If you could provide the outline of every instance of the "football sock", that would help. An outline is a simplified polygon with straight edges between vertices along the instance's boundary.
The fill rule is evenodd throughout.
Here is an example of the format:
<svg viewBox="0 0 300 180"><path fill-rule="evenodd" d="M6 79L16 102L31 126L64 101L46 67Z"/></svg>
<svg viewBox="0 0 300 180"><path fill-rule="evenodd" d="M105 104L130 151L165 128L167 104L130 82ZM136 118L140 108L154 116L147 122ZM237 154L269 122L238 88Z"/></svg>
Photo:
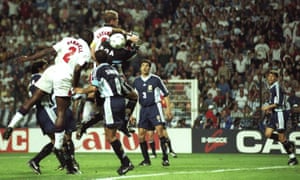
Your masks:
<svg viewBox="0 0 300 180"><path fill-rule="evenodd" d="M25 114L24 114L19 111L15 113L15 114L9 123L8 127L10 127L14 128L18 122L22 119L23 119L23 118Z"/></svg>
<svg viewBox="0 0 300 180"><path fill-rule="evenodd" d="M39 162L51 153L53 148L53 144L51 142L49 143L43 147L41 151L33 158L33 161L37 164L39 164Z"/></svg>
<svg viewBox="0 0 300 180"><path fill-rule="evenodd" d="M147 149L147 145L146 141L142 142L140 144L141 151L144 158L144 160L148 161L149 162L150 162L149 155Z"/></svg>
<svg viewBox="0 0 300 180"><path fill-rule="evenodd" d="M169 152L173 152L173 150L171 144L171 140L168 138L166 138L166 143L169 149Z"/></svg>
<svg viewBox="0 0 300 180"><path fill-rule="evenodd" d="M156 155L155 144L156 143L152 140L153 141L149 141L149 144L151 148L152 152L152 154Z"/></svg>
<svg viewBox="0 0 300 180"><path fill-rule="evenodd" d="M168 157L166 143L166 138L165 137L161 137L160 140L161 149L163 154L163 160L168 160Z"/></svg>
<svg viewBox="0 0 300 180"><path fill-rule="evenodd" d="M55 132L54 136L55 134L55 140L54 147L57 149L62 149L64 137L65 131L60 131L62 132Z"/></svg>
<svg viewBox="0 0 300 180"><path fill-rule="evenodd" d="M61 149L54 148L54 150L58 150L60 158L62 158L64 161L65 162L60 164L62 165L63 164L65 165L67 170L71 172L72 171L74 171L73 160L70 154L69 150L63 148Z"/></svg>
<svg viewBox="0 0 300 180"><path fill-rule="evenodd" d="M65 162L64 156L62 150L57 149L53 148L55 149L53 151L56 156L57 159L62 167L64 167L66 163Z"/></svg>
<svg viewBox="0 0 300 180"><path fill-rule="evenodd" d="M23 116L27 114L29 110L25 109L22 105L19 110L17 111L23 115Z"/></svg>
<svg viewBox="0 0 300 180"><path fill-rule="evenodd" d="M126 115L129 117L130 117L133 112L137 102L137 100L131 99L130 98L126 106L127 107L125 108L130 110L130 113Z"/></svg>
<svg viewBox="0 0 300 180"><path fill-rule="evenodd" d="M282 143L284 147L284 148L289 156L289 158L295 158L295 155L293 151L293 148L289 141L285 140L287 141L285 141Z"/></svg>
<svg viewBox="0 0 300 180"><path fill-rule="evenodd" d="M121 164L126 165L130 164L129 163L129 159L125 153L122 147L121 143L117 138L116 140L110 143L113 148L114 151L118 158L120 159L121 163Z"/></svg>
<svg viewBox="0 0 300 180"><path fill-rule="evenodd" d="M63 144L64 148L67 154L68 153L71 157L73 159L74 159L75 149L74 150L74 145L72 140L67 140L66 143Z"/></svg>
<svg viewBox="0 0 300 180"><path fill-rule="evenodd" d="M73 171L74 169L73 162L71 157L70 154L67 153L63 151L63 155L65 160L65 164L68 171Z"/></svg>
<svg viewBox="0 0 300 180"><path fill-rule="evenodd" d="M277 142L278 140L279 142L279 138L278 134L276 134L272 133L270 138Z"/></svg>
<svg viewBox="0 0 300 180"><path fill-rule="evenodd" d="M90 114L92 113L91 111L93 108L93 101L89 99L88 98L85 102L84 106L83 107L82 118L81 123L86 123L90 121L91 120L90 116L91 118Z"/></svg>

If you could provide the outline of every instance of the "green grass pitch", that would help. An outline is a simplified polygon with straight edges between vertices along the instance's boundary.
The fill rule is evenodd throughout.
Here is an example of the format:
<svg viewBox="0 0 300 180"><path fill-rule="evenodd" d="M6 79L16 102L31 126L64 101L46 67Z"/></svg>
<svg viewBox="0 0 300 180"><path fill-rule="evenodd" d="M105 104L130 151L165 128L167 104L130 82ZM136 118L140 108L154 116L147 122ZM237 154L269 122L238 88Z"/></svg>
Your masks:
<svg viewBox="0 0 300 180"><path fill-rule="evenodd" d="M67 175L65 171L57 171L58 162L53 154L52 154L40 162L42 174L38 175L34 174L32 170L27 166L27 161L36 154L32 153L23 154L19 153L0 153L0 180L5 180L9 179L14 180L18 179L23 180L27 179L68 180L93 180L132 179L139 180L143 179L158 180L162 179L165 180L187 180L191 179L210 180L261 180L275 179L282 180L300 180L300 165L292 166L287 166L287 155L253 154L178 154L178 158L174 158L170 157L170 167L162 167L160 154L157 159L152 159L152 165L147 167L139 167L138 164L142 159L141 154L129 153L128 155L135 166L134 170L129 172L123 176L118 176L116 171L119 166L119 161L113 153L77 153L76 158L80 165L82 174L78 175Z"/></svg>

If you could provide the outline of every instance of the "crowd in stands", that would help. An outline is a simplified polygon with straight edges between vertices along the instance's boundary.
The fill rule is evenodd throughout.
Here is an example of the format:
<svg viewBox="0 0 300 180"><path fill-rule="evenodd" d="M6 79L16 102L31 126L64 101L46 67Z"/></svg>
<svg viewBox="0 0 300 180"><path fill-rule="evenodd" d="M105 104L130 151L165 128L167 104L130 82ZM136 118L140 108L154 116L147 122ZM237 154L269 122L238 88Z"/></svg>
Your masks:
<svg viewBox="0 0 300 180"><path fill-rule="evenodd" d="M177 127L243 129L263 129L265 121L264 115L260 110L260 106L268 100L268 93L265 72L270 68L276 67L281 70L280 81L283 85L288 96L292 113L293 107L300 106L300 0L294 0L181 0L89 0L85 1L77 0L26 0L2 0L0 6L0 87L1 91L0 109L1 123L3 127L7 123L4 119L9 119L7 114L2 112L15 112L17 107L27 98L27 85L31 75L28 71L29 63L20 64L16 63L16 56L30 54L43 47L48 46L66 36L76 36L80 29L87 28L93 30L103 24L102 13L107 9L116 9L120 15L120 24L125 30L137 32L144 42L140 45L141 54L153 62L153 72L165 79L197 79L199 88L199 98L199 117L186 125L184 119L179 120ZM126 73L129 81L138 75L137 60L133 60L132 65ZM292 128L298 128L299 117L295 118L295 114L291 113ZM46 59L51 61L51 55Z"/></svg>

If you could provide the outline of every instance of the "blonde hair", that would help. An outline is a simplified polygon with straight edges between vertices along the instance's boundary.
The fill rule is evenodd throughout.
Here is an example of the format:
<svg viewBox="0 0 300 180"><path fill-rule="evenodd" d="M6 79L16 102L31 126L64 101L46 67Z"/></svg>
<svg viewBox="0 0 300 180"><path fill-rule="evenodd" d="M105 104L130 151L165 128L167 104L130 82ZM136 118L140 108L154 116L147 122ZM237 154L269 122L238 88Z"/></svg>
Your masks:
<svg viewBox="0 0 300 180"><path fill-rule="evenodd" d="M104 13L104 19L105 23L110 23L111 19L112 20L118 19L118 12L114 10L106 10Z"/></svg>

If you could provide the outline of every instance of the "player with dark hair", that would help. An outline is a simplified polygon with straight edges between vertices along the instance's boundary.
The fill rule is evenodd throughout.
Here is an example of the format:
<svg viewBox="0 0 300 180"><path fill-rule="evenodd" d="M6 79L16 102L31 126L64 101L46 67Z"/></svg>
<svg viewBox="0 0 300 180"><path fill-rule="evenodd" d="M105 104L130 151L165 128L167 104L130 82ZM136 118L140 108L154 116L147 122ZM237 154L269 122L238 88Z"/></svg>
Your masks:
<svg viewBox="0 0 300 180"><path fill-rule="evenodd" d="M103 16L105 24L94 32L94 38L91 47L92 57L95 58L94 52L98 50L104 50L107 54L107 62L110 64L115 66L121 75L123 75L123 71L127 69L130 63L130 59L137 53L137 49L131 43L135 43L139 41L139 37L128 32L118 27L119 17L118 12L111 10L106 10ZM94 107L97 105L102 106L102 100L98 98L95 104L95 93L87 94L84 105L82 115L83 113L82 119L77 128L77 139L80 139L87 129L97 123L101 118L101 112L98 108ZM127 42L127 46L119 49L115 49L110 46L109 41L110 36L115 33L121 33L126 36ZM127 108L126 112L128 117L129 117L133 110L135 106L137 101L137 97L133 97L130 99L128 98ZM120 129L126 136L130 137L129 131L127 127L127 123L125 123L123 127L120 127ZM99 111L95 112L96 108Z"/></svg>
<svg viewBox="0 0 300 180"><path fill-rule="evenodd" d="M37 123L38 123L43 133L49 137L51 141L43 147L41 151L33 158L27 164L32 168L35 173L41 174L40 166L39 165L40 161L50 154L53 150L55 137L54 137L55 128L54 123L56 116L55 107L55 102L51 99L50 95L46 95L40 100L35 104L36 112ZM76 127L75 126L75 121L72 114L72 112L69 108L66 113L66 122L65 126L66 134L64 146L66 153L68 153L77 169L79 169L78 163L76 162L74 154L74 145L71 138L72 131L74 131ZM29 86L29 96L32 96L36 90L35 83L40 79L43 72L48 66L48 62L44 60L40 60L33 63L31 67L31 72L32 74ZM55 154L60 163L60 167L64 168L66 165L66 163L62 152L58 151L54 151ZM4 134L4 139L8 139L10 134ZM14 125L10 123L7 127L14 127Z"/></svg>
<svg viewBox="0 0 300 180"><path fill-rule="evenodd" d="M136 94L133 91L127 92L126 85L123 84L124 82L116 69L107 63L107 53L102 50L98 50L95 54L97 65L93 72L93 78L92 85L86 88L77 88L74 90L76 93L85 94L98 91L100 96L104 99L104 103L103 107L104 113L104 127L106 140L110 143L115 153L119 159L121 163L121 165L117 172L120 175L124 175L129 171L134 169L133 165L125 153L121 143L116 134L118 128L121 127L124 122L125 116L125 98L124 94L134 93L132 96L136 96Z"/></svg>
<svg viewBox="0 0 300 180"><path fill-rule="evenodd" d="M144 159L140 164L142 166L146 166L151 165L151 163L147 149L146 135L147 131L151 129L154 126L160 140L161 149L163 154L162 161L162 166L170 166L167 152L167 148L166 144L167 140L163 132L164 126L166 121L164 115L161 103L161 95L164 96L166 103L167 103L166 114L168 120L172 119L172 114L170 104L169 96L169 92L162 80L157 76L150 73L151 61L147 60L142 60L140 68L141 75L134 80L133 86L138 94L138 100L140 107L138 114L138 120L139 118L138 127L138 133L141 151ZM134 121L134 116L130 116L130 121Z"/></svg>
<svg viewBox="0 0 300 180"><path fill-rule="evenodd" d="M295 155L295 146L293 142L287 140L286 136L285 135L286 125L288 116L286 106L287 108L287 103L284 90L282 89L278 80L279 73L278 70L273 69L268 72L267 79L269 86L270 98L268 104L263 106L262 109L265 113L269 115L269 120L267 126L265 130L265 136L272 139L277 142L279 141L283 146L289 156L288 166L289 165L294 165L298 164L298 161ZM278 131L275 134L274 131Z"/></svg>
<svg viewBox="0 0 300 180"><path fill-rule="evenodd" d="M35 85L37 88L32 97L26 101L12 118L11 123L13 126L6 129L6 133L10 135L12 131L12 127L27 114L34 104L40 100L45 96L54 93L56 105L57 105L57 116L55 122L55 141L54 146L55 150L61 150L63 145L63 140L65 132L64 129L66 109L70 106L71 102L72 88L78 86L81 71L86 63L90 61L91 55L89 45L92 41L93 37L93 33L87 30L83 30L80 34L80 38L76 39L71 37L66 37L51 47L41 50L30 56L23 56L18 59L21 61L31 61L51 53L56 53L55 63L47 68L39 80ZM72 166L67 166L68 173L77 173ZM71 164L71 158L67 160L67 164Z"/></svg>

